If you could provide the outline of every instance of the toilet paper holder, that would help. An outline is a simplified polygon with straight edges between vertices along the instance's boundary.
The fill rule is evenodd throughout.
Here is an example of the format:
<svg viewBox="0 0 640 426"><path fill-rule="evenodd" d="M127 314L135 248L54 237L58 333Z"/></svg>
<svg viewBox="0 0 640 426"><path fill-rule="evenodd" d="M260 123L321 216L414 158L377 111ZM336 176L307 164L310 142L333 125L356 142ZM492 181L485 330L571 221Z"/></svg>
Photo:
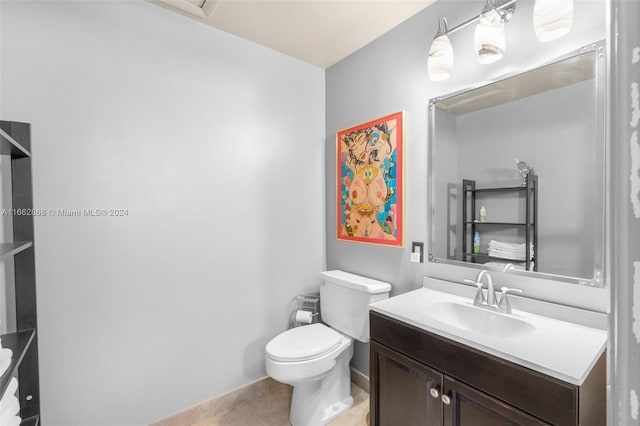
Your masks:
<svg viewBox="0 0 640 426"><path fill-rule="evenodd" d="M296 327L313 323L318 322L320 295L309 295L299 294L294 298L293 308L290 317L290 322L293 327ZM306 312L310 312L311 322L306 321L302 322L298 321L299 317L310 318ZM304 311L305 315L297 315L298 311Z"/></svg>

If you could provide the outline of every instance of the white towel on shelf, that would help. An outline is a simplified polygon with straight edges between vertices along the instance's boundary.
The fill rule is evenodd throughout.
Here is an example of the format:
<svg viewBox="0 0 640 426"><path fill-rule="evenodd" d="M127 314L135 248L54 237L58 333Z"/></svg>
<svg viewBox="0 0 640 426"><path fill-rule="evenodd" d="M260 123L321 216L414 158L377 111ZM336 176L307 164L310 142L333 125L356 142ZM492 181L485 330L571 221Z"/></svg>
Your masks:
<svg viewBox="0 0 640 426"><path fill-rule="evenodd" d="M513 260L519 260L521 261L526 260L526 243L509 243L492 240L489 243L488 254L489 256ZM534 255L534 248L533 243L530 243L530 259L532 259Z"/></svg>
<svg viewBox="0 0 640 426"><path fill-rule="evenodd" d="M5 402L0 410L0 425L4 425L10 418L18 414L20 410L20 406L18 398L14 395L10 395L10 398Z"/></svg>
<svg viewBox="0 0 640 426"><path fill-rule="evenodd" d="M526 248L526 243L512 243L502 242L494 240L489 241L489 247L496 249L502 250L515 251L524 251ZM533 249L533 242L530 243L530 248Z"/></svg>
<svg viewBox="0 0 640 426"><path fill-rule="evenodd" d="M512 260L519 261L524 261L526 257L526 254L507 251L493 250L489 250L488 255L492 257Z"/></svg>
<svg viewBox="0 0 640 426"><path fill-rule="evenodd" d="M499 247L506 248L511 248L516 249L521 248L525 246L525 243L512 243L499 241L495 240L491 240L489 244Z"/></svg>
<svg viewBox="0 0 640 426"><path fill-rule="evenodd" d="M11 360L13 353L10 349L6 348L5 348L0 351L0 376L5 373L5 372L8 368L11 362Z"/></svg>
<svg viewBox="0 0 640 426"><path fill-rule="evenodd" d="M0 400L0 404L11 396L15 395L17 391L18 387L18 382L17 380L14 376L10 381L6 389L4 394Z"/></svg>
<svg viewBox="0 0 640 426"><path fill-rule="evenodd" d="M21 417L17 416L13 416L7 420L6 426L18 426L20 425L22 420ZM1 426L5 426L4 422Z"/></svg>

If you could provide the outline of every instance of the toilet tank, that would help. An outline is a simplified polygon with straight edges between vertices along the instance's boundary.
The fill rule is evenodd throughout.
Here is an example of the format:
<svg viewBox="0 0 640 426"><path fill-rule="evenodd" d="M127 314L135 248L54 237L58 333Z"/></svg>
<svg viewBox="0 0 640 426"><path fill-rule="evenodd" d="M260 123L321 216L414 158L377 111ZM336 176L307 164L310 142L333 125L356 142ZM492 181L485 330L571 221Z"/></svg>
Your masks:
<svg viewBox="0 0 640 426"><path fill-rule="evenodd" d="M331 327L362 342L369 342L369 304L388 298L392 286L388 283L349 273L339 270L320 272L323 281L320 287L320 301L322 320Z"/></svg>

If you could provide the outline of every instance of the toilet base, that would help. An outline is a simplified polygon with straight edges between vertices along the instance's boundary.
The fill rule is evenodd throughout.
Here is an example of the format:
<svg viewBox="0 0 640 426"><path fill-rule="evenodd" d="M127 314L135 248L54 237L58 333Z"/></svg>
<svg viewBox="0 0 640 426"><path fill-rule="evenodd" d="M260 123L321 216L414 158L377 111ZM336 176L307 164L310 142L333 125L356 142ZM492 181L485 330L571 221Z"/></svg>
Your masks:
<svg viewBox="0 0 640 426"><path fill-rule="evenodd" d="M323 426L345 412L353 406L353 400L351 393L349 362L353 354L353 345L350 346L340 354L336 360L336 365L322 378L300 382L294 384L291 406L290 419L292 426Z"/></svg>

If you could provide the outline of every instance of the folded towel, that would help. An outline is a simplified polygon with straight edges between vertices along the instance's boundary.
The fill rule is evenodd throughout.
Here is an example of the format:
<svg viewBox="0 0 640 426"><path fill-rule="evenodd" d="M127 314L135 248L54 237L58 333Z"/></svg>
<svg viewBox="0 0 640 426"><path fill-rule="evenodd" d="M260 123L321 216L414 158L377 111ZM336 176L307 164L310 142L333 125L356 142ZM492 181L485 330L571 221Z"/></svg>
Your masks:
<svg viewBox="0 0 640 426"><path fill-rule="evenodd" d="M20 425L22 420L21 417L17 416L14 416L7 420L6 426L18 426ZM4 422L1 426L5 426Z"/></svg>
<svg viewBox="0 0 640 426"><path fill-rule="evenodd" d="M6 371L9 366L11 362L11 359L13 354L11 350L7 348L5 348L0 351L0 377Z"/></svg>
<svg viewBox="0 0 640 426"><path fill-rule="evenodd" d="M506 253L510 253L516 255L523 255L527 252L524 250L512 250L496 248L489 247L489 251L500 252ZM532 248L531 250L530 248L530 253L533 252Z"/></svg>
<svg viewBox="0 0 640 426"><path fill-rule="evenodd" d="M0 404L7 399L7 400L12 396L16 394L18 387L18 382L17 380L14 376L10 381L6 389L4 394L0 400Z"/></svg>
<svg viewBox="0 0 640 426"><path fill-rule="evenodd" d="M497 249L508 250L515 250L520 251L520 250L524 251L526 248L526 243L512 243L500 242L492 239L489 243L489 247ZM530 248L533 249L533 242L530 243Z"/></svg>
<svg viewBox="0 0 640 426"><path fill-rule="evenodd" d="M19 401L17 397L13 395L5 402L3 396L3 401L0 405L0 425L4 425L9 419L19 413L20 409Z"/></svg>
<svg viewBox="0 0 640 426"><path fill-rule="evenodd" d="M526 243L508 243L491 240L489 244L488 251L489 256L513 260L526 260ZM532 243L530 243L530 259L532 259L534 255L534 247Z"/></svg>

